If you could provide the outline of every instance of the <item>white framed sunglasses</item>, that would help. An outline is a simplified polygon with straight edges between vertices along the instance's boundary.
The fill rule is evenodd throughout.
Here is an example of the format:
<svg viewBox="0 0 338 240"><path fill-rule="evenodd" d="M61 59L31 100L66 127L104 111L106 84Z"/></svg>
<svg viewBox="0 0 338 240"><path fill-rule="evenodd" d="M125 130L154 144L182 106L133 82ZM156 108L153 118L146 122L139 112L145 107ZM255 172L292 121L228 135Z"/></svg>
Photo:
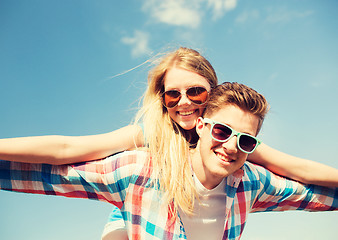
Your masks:
<svg viewBox="0 0 338 240"><path fill-rule="evenodd" d="M255 151L255 150L261 142L259 139L251 135L244 133L238 132L233 129L225 124L217 122L213 120L206 118L202 119L204 123L211 124L210 133L211 137L216 141L221 142L225 142L232 138L233 136L237 136L237 147L243 152L249 154Z"/></svg>

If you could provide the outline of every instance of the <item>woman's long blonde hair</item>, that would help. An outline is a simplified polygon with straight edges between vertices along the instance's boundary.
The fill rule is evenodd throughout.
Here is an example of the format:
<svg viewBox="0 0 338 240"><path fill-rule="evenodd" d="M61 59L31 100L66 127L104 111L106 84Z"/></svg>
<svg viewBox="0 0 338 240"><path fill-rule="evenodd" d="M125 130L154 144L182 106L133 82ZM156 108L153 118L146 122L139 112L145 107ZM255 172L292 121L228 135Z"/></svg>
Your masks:
<svg viewBox="0 0 338 240"><path fill-rule="evenodd" d="M159 182L161 190L165 193L165 204L174 200L174 205L173 214L179 206L185 213L192 214L195 194L195 187L191 176L192 174L190 162L188 158L188 152L190 145L190 137L189 132L183 129L175 122L170 117L167 110L162 104L161 99L164 89L164 79L166 74L170 69L175 67L194 72L206 78L212 88L217 86L217 76L211 64L198 52L192 49L182 47L166 55L162 60L148 75L148 86L143 99L143 106L137 114L136 121L143 121L145 138L151 155L151 162L153 169L153 179Z"/></svg>

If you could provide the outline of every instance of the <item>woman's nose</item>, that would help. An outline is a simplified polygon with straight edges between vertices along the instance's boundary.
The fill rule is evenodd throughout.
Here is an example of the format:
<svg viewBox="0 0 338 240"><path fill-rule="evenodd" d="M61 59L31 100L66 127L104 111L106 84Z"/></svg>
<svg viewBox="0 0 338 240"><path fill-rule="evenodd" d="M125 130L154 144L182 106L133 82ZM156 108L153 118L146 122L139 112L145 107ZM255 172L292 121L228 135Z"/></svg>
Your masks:
<svg viewBox="0 0 338 240"><path fill-rule="evenodd" d="M182 92L181 98L178 104L178 106L189 105L191 105L191 101L189 99L184 92L183 94Z"/></svg>

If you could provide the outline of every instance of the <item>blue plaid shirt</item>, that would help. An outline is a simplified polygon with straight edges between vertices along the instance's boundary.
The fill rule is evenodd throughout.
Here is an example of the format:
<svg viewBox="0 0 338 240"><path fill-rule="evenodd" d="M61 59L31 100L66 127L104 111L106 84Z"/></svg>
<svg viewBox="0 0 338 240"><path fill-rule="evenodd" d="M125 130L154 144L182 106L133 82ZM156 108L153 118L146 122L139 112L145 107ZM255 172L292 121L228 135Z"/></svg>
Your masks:
<svg viewBox="0 0 338 240"><path fill-rule="evenodd" d="M127 228L129 239L186 239L184 228L178 216L173 216L169 210L170 206L161 203L161 193L157 185L151 181L152 168L144 163L149 157L147 152L139 151L121 153L102 160L79 164L58 166L43 164L32 164L0 161L0 188L4 190L49 195L56 195L75 198L85 198L108 202L120 208ZM246 162L241 169L226 178L226 185L224 189L226 196L225 226L223 239L239 239L243 231L249 213L254 212L292 210L325 211L337 210L338 204L338 188L329 188L312 185L307 186L275 175L263 168Z"/></svg>

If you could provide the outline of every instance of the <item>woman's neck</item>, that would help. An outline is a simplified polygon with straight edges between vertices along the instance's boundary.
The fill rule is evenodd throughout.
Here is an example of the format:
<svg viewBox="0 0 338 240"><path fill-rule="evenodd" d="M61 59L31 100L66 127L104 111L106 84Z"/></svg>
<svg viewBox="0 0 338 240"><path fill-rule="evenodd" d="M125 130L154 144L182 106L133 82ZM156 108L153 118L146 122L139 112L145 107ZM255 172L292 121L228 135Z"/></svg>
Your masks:
<svg viewBox="0 0 338 240"><path fill-rule="evenodd" d="M194 148L195 148L198 141L199 137L195 129L194 127L193 129L184 131L186 132L186 136L185 137L188 143L190 143L191 147Z"/></svg>

